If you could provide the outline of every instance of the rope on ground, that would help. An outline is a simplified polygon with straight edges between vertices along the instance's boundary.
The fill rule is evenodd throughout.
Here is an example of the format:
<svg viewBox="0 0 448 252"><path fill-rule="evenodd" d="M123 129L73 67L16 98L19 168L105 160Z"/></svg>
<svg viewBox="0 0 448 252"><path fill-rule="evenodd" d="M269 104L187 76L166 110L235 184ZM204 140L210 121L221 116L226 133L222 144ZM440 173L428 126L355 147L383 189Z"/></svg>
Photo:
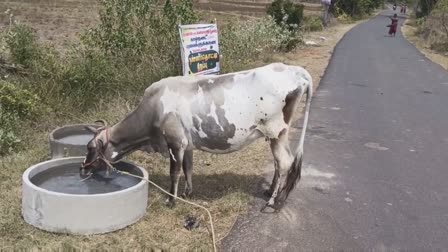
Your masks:
<svg viewBox="0 0 448 252"><path fill-rule="evenodd" d="M103 159L104 162L113 170L121 174L122 174L138 178L142 180L144 180L154 186L158 189L164 193L177 199L183 202L194 206L202 209L206 211L209 217L210 227L211 225L212 240L214 252L216 252L217 251L216 244L214 228L212 217L212 216L209 210L205 207L195 203L176 196L168 192L150 180L140 176L136 175L130 173L125 171L121 171L112 166L107 160Z"/></svg>

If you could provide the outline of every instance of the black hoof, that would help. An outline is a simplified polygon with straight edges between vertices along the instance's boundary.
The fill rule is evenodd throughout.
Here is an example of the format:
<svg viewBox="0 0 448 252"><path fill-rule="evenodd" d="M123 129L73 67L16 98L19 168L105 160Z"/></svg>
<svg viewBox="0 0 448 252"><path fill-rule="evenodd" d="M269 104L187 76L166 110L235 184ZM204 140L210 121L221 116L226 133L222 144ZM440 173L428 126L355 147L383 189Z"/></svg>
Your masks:
<svg viewBox="0 0 448 252"><path fill-rule="evenodd" d="M281 211L281 210L284 206L285 205L285 201L277 201L273 204L270 204L268 201L260 210L260 212L265 212L266 209L269 208L274 210L273 213L277 213Z"/></svg>
<svg viewBox="0 0 448 252"><path fill-rule="evenodd" d="M191 199L192 197L192 193L186 193L184 192L181 196L181 198L186 199Z"/></svg>
<svg viewBox="0 0 448 252"><path fill-rule="evenodd" d="M260 212L264 212L266 208L269 208L267 207L271 208L273 208L271 207L273 206L268 203L266 203L260 210Z"/></svg>
<svg viewBox="0 0 448 252"><path fill-rule="evenodd" d="M272 197L273 192L270 190L265 190L263 194L265 196L269 198Z"/></svg>
<svg viewBox="0 0 448 252"><path fill-rule="evenodd" d="M275 213L281 212L279 211L284 207L285 203L286 202L282 201L280 202L275 202L275 203L272 208L273 208Z"/></svg>
<svg viewBox="0 0 448 252"><path fill-rule="evenodd" d="M279 212L279 209L277 209L275 204L273 205L268 202L260 209L260 212L265 213L275 213ZM272 212L267 212L265 211L267 208L275 210Z"/></svg>
<svg viewBox="0 0 448 252"><path fill-rule="evenodd" d="M174 200L169 200L166 202L166 206L169 208L174 208L175 206L176 205Z"/></svg>

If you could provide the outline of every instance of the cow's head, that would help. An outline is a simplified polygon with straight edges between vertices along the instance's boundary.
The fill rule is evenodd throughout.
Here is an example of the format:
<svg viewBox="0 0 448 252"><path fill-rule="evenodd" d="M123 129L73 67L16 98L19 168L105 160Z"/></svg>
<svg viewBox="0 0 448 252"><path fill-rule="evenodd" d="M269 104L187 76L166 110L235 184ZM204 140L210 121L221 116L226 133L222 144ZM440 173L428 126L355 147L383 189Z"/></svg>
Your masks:
<svg viewBox="0 0 448 252"><path fill-rule="evenodd" d="M86 177L96 170L100 168L108 168L105 161L110 162L114 162L117 155L114 149L113 143L111 141L110 134L110 130L107 125L103 120L99 120L103 125L98 129L91 126L85 126L86 129L94 134L94 138L87 143L87 154L85 159L80 168L80 173L81 177Z"/></svg>

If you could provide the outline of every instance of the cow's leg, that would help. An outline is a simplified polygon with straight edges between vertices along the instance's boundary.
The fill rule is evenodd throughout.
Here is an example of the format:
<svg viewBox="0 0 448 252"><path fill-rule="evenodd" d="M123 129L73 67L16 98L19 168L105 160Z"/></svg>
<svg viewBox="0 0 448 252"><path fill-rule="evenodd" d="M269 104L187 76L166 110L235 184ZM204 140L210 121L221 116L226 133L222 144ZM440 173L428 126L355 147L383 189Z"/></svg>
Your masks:
<svg viewBox="0 0 448 252"><path fill-rule="evenodd" d="M279 176L280 175L279 172L278 162L274 160L274 169L275 167L274 175L272 181L272 182L269 189L264 192L265 196L270 197L271 197L274 191L275 187L278 182Z"/></svg>
<svg viewBox="0 0 448 252"><path fill-rule="evenodd" d="M185 134L185 130L177 116L173 114L166 115L166 117L161 126L166 141L169 149L170 161L170 176L171 182L170 193L177 197L178 195L178 187L181 169L183 165L184 156L186 149L188 145L188 141ZM175 199L173 196L169 196L168 201L168 206L175 206Z"/></svg>
<svg viewBox="0 0 448 252"><path fill-rule="evenodd" d="M192 181L193 160L193 150L186 150L184 154L183 165L184 166L182 166L185 178L185 189L183 195L182 193L182 197L186 198L191 196L193 190Z"/></svg>
<svg viewBox="0 0 448 252"><path fill-rule="evenodd" d="M275 199L275 204L273 208L277 210L281 209L285 202L288 197L289 194L294 187L299 181L301 177L301 171L303 154L299 153L294 159L289 169L286 177L285 178L282 189L278 192L277 196Z"/></svg>
<svg viewBox="0 0 448 252"><path fill-rule="evenodd" d="M278 170L278 177L276 181L273 181L273 184L271 186L273 189L271 197L265 206L274 207L281 183L282 177L285 177L286 172L293 162L293 158L290 150L288 138L287 139L288 134L286 130L280 134L278 139L271 139L271 150L273 154L275 163L277 164L276 167Z"/></svg>
<svg viewBox="0 0 448 252"><path fill-rule="evenodd" d="M180 175L180 171L183 163L184 150L181 148L171 147L169 148L170 154L170 176L171 182L170 193L175 196L177 197L178 195L178 187ZM169 207L173 207L175 204L175 199L173 196L169 196L167 204Z"/></svg>

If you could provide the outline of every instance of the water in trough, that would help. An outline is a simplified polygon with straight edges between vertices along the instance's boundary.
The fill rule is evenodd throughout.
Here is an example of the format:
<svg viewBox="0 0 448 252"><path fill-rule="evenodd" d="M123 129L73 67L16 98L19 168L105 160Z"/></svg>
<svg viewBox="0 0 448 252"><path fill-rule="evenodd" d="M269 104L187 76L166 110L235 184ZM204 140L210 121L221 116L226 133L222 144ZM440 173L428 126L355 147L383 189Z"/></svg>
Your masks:
<svg viewBox="0 0 448 252"><path fill-rule="evenodd" d="M89 141L93 139L94 135L92 134L81 134L77 135L70 135L57 139L57 141L58 141L65 144L80 145L87 145Z"/></svg>
<svg viewBox="0 0 448 252"><path fill-rule="evenodd" d="M107 177L105 170L103 170L96 172L88 179L83 181L79 174L80 163L69 163L71 164L66 164L43 171L30 178L30 181L37 186L55 192L71 194L80 194L84 195L91 194L97 194L108 193L122 190L133 186L139 183L140 179L112 172ZM140 171L139 171L131 166L119 165L118 169L126 171L141 176Z"/></svg>

